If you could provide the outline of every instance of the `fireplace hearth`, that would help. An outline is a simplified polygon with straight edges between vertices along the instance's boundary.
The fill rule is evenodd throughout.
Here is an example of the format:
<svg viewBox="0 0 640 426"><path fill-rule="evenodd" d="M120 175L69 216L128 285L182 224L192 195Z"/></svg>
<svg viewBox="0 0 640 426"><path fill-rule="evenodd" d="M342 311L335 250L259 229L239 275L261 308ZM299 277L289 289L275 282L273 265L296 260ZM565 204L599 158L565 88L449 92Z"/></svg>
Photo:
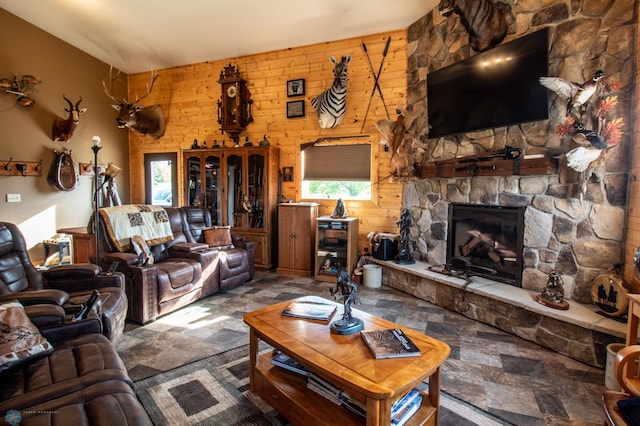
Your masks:
<svg viewBox="0 0 640 426"><path fill-rule="evenodd" d="M477 267L473 274L522 288L524 217L524 207L509 207L451 203L449 207L447 247L446 257L447 265L463 263Z"/></svg>

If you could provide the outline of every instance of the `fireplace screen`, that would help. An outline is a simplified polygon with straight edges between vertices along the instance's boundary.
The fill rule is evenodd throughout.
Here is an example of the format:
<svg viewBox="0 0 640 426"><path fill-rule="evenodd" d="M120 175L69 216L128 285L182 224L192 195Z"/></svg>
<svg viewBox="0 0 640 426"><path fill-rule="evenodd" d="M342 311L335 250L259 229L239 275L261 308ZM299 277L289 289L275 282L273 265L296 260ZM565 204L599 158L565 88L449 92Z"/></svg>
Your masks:
<svg viewBox="0 0 640 426"><path fill-rule="evenodd" d="M522 254L523 250L524 207L512 207L490 206L451 203L449 207L449 215L447 251L447 264L451 264L452 259L463 259L466 263L487 269L487 273L479 273L475 274L520 287L521 283L523 264Z"/></svg>

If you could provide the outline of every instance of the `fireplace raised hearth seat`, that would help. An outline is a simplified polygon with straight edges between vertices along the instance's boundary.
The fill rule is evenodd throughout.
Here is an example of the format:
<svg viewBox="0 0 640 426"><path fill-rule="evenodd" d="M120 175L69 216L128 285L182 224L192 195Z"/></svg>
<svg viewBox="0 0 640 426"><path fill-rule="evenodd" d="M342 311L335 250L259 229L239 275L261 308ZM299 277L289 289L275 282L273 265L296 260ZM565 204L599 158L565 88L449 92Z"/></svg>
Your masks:
<svg viewBox="0 0 640 426"><path fill-rule="evenodd" d="M536 296L541 293L482 277L472 276L469 284L465 279L431 271L429 263L418 261L411 265L404 265L391 261L384 261L368 256L367 262L382 265L382 283L416 297L457 312L467 317L495 327L590 365L602 368L606 365L606 346L611 343L624 343L626 334L626 324L597 313L600 309L595 305L588 305L569 300L569 310L559 310L544 306L536 301Z"/></svg>
<svg viewBox="0 0 640 426"><path fill-rule="evenodd" d="M239 268L230 270L223 250L210 246L203 242L194 242L189 230L189 225L183 208L166 208L144 205L127 205L100 209L100 262L106 268L114 262L118 262L117 270L125 274L127 296L129 300L129 320L142 324L154 321L157 317L167 314L226 288L243 283L253 278L253 253L239 244L234 248L244 260ZM124 220L124 226L134 226L140 230L140 238L133 237L122 229L118 230L118 222ZM152 228L143 232L144 227Z"/></svg>

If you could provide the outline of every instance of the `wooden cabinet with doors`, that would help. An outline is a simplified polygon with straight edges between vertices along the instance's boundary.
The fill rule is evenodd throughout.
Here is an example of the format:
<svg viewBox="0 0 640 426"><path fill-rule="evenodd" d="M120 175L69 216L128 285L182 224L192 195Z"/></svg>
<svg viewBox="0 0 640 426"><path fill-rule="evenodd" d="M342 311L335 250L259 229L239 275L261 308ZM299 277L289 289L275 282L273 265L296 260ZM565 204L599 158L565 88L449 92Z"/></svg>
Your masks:
<svg viewBox="0 0 640 426"><path fill-rule="evenodd" d="M273 266L275 249L273 242L276 225L276 210L278 194L278 177L279 149L274 147L254 147L201 149L183 150L185 181L185 205L205 206L211 210L214 225L231 226L233 233L241 235L247 240L255 243L255 266L262 269L269 269Z"/></svg>
<svg viewBox="0 0 640 426"><path fill-rule="evenodd" d="M278 207L278 262L277 273L310 276L313 268L314 260L313 252L315 245L315 220L318 214L318 203L280 203Z"/></svg>

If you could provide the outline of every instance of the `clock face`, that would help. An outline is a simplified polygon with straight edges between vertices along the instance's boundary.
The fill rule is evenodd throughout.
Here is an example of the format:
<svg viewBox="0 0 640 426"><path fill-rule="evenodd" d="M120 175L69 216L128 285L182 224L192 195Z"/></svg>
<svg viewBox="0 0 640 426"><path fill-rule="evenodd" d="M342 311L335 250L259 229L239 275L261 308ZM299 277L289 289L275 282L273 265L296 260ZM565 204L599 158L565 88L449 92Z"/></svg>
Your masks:
<svg viewBox="0 0 640 426"><path fill-rule="evenodd" d="M237 93L237 89L236 86L229 86L227 89L227 95L229 98L233 98L235 97Z"/></svg>

